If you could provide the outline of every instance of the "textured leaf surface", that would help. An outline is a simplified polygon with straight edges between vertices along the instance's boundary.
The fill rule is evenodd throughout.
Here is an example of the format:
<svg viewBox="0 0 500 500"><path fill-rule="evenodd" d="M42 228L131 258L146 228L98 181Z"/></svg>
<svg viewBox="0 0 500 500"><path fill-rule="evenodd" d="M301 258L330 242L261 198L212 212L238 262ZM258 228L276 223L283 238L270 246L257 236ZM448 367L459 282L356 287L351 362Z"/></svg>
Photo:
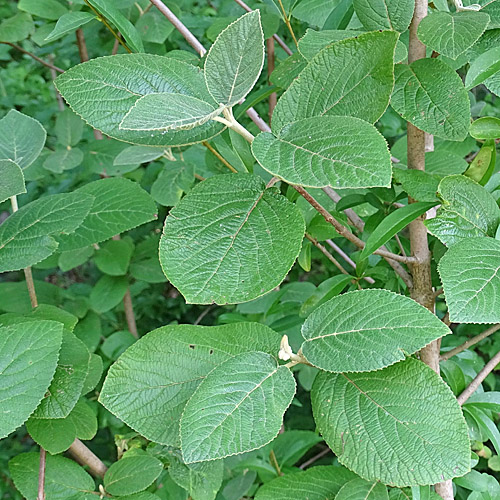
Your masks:
<svg viewBox="0 0 500 500"><path fill-rule="evenodd" d="M470 128L470 135L476 139L486 140L490 140L500 138L500 119L495 117L483 117L478 119L471 123Z"/></svg>
<svg viewBox="0 0 500 500"><path fill-rule="evenodd" d="M444 139L456 141L462 141L467 137L470 119L470 107L467 93L458 74L445 63L437 59L422 59L414 62L410 65L395 65L395 86L391 101L392 107L404 118L420 129Z"/></svg>
<svg viewBox="0 0 500 500"><path fill-rule="evenodd" d="M64 235L59 238L61 252L79 248L103 241L123 232L150 221L157 217L156 205L148 193L135 182L122 178L108 178L88 183L73 193L94 196L94 201L88 214L76 231L69 235Z"/></svg>
<svg viewBox="0 0 500 500"><path fill-rule="evenodd" d="M2 409L0 413L0 438L5 437L25 422L38 405L45 393L55 372L62 339L62 324L52 321L36 321L34 322L16 324L0 328L0 398Z"/></svg>
<svg viewBox="0 0 500 500"><path fill-rule="evenodd" d="M66 147L71 146L76 146L81 140L83 133L84 123L82 119L70 109L67 108L57 115L56 122L54 130L57 137L58 143Z"/></svg>
<svg viewBox="0 0 500 500"><path fill-rule="evenodd" d="M26 192L24 176L20 167L13 161L9 159L0 159L0 178L1 182L0 187L0 203L13 196Z"/></svg>
<svg viewBox="0 0 500 500"><path fill-rule="evenodd" d="M445 177L440 183L438 189L438 194L442 201L442 205L438 210L435 218L426 221L425 224L431 233L437 237L448 247L458 242L471 237L494 236L500 219L500 210L494 198L486 189L467 177L457 175Z"/></svg>
<svg viewBox="0 0 500 500"><path fill-rule="evenodd" d="M193 500L214 500L221 486L224 472L224 460L218 460L187 465L182 460L179 452L179 457L175 454L172 455L169 467L169 474L176 484L187 490Z"/></svg>
<svg viewBox="0 0 500 500"><path fill-rule="evenodd" d="M104 273L113 276L122 276L126 274L134 249L133 245L129 240L111 240L100 246L100 247L95 256L94 261L99 270Z"/></svg>
<svg viewBox="0 0 500 500"><path fill-rule="evenodd" d="M46 135L46 131L38 121L15 110L10 110L0 121L0 159L9 159L13 161L23 169L29 166L39 155L45 143Z"/></svg>
<svg viewBox="0 0 500 500"><path fill-rule="evenodd" d="M118 127L123 130L160 130L165 131L179 129L190 129L203 124L210 120L221 112L221 108L216 109L213 104L201 100L195 97L176 93L159 93L146 95L137 100L136 102L125 116Z"/></svg>
<svg viewBox="0 0 500 500"><path fill-rule="evenodd" d="M500 47L495 47L481 54L471 62L465 80L465 86L468 90L480 84L493 75L500 71Z"/></svg>
<svg viewBox="0 0 500 500"><path fill-rule="evenodd" d="M350 481L356 477L354 473L343 467L339 466L316 466L300 472L288 473L264 484L258 491L254 500L296 500L295 493L300 494L302 498L310 500L333 500L343 485Z"/></svg>
<svg viewBox="0 0 500 500"><path fill-rule="evenodd" d="M272 127L274 133L278 133L288 123L312 117L326 115L344 115L357 117L373 123L381 116L387 107L394 82L394 51L398 36L397 32L387 31L363 34L357 37L340 41L327 47L316 55L280 99L273 114Z"/></svg>
<svg viewBox="0 0 500 500"><path fill-rule="evenodd" d="M395 168L393 172L394 180L402 185L403 190L415 200L423 202L432 202L437 200L437 196L436 194L440 180L439 176L424 171L416 170Z"/></svg>
<svg viewBox="0 0 500 500"><path fill-rule="evenodd" d="M49 154L46 158L43 164L44 168L54 173L61 173L65 170L70 170L77 167L82 163L84 156L82 151L78 148L66 149L68 148L60 148Z"/></svg>
<svg viewBox="0 0 500 500"><path fill-rule="evenodd" d="M450 333L449 329L433 314L410 298L380 289L371 289L347 293L333 298L318 308L307 318L302 327L302 334L305 340L302 346L302 352L309 362L322 369L334 372L356 372L376 370L405 359L405 355L412 354L431 342Z"/></svg>
<svg viewBox="0 0 500 500"><path fill-rule="evenodd" d="M120 152L113 161L113 165L127 165L150 162L155 160L162 156L166 152L163 148L148 146L129 146Z"/></svg>
<svg viewBox="0 0 500 500"><path fill-rule="evenodd" d="M99 58L76 66L57 77L56 86L73 110L93 127L114 138L132 143L157 146L185 145L206 140L221 132L225 126L216 122L208 122L193 130L170 131L164 135L162 131L136 131L120 130L119 125L128 111L143 95L162 93L179 93L195 97L209 103L217 105L207 90L202 70L173 58L147 54L126 54Z"/></svg>
<svg viewBox="0 0 500 500"><path fill-rule="evenodd" d="M473 45L483 33L488 25L489 21L489 16L482 12L456 12L452 13L441 11L436 11L423 18L418 27L418 37L426 46L442 55L455 59Z"/></svg>
<svg viewBox="0 0 500 500"><path fill-rule="evenodd" d="M51 454L57 454L66 451L72 444L76 437L76 431L75 426L69 417L60 419L45 419L31 418L26 423L26 428L33 440Z"/></svg>
<svg viewBox="0 0 500 500"><path fill-rule="evenodd" d="M67 34L72 32L97 17L91 13L85 12L71 12L60 16L54 28L45 39L46 42L50 42L58 39Z"/></svg>
<svg viewBox="0 0 500 500"><path fill-rule="evenodd" d="M104 275L95 284L90 294L90 305L95 312L100 313L107 312L119 304L122 300L128 287L128 280L126 276L114 276Z"/></svg>
<svg viewBox="0 0 500 500"><path fill-rule="evenodd" d="M373 231L369 236L363 249L360 255L361 259L366 258L391 239L395 235L404 228L411 222L426 212L431 208L436 205L436 202L416 202L402 207L386 216L378 226Z"/></svg>
<svg viewBox="0 0 500 500"><path fill-rule="evenodd" d="M188 191L194 183L194 169L192 164L185 163L180 161L167 163L162 171L151 187L151 195L157 203L166 206L175 206L180 200L183 193Z"/></svg>
<svg viewBox="0 0 500 500"><path fill-rule="evenodd" d="M275 438L281 427L284 413L294 397L296 386L294 378L288 367L279 366L275 358L267 353L259 352L251 352L238 355L215 368L198 387L186 405L181 419L180 430L182 455L186 463L200 462L222 458L260 448Z"/></svg>
<svg viewBox="0 0 500 500"><path fill-rule="evenodd" d="M334 500L389 500L389 498L386 486L378 482L369 482L357 477L345 484L340 490Z"/></svg>
<svg viewBox="0 0 500 500"><path fill-rule="evenodd" d="M148 439L162 444L179 445L179 422L184 406L204 377L218 365L237 354L254 350L272 353L279 352L280 336L266 326L255 323L237 323L229 325L210 327L183 325L163 327L147 334L124 352L109 371L100 395L100 402L109 410L128 425Z"/></svg>
<svg viewBox="0 0 500 500"><path fill-rule="evenodd" d="M172 210L166 219L160 246L160 261L166 276L183 295L189 303L215 303L219 304L245 302L260 296L280 284L293 264L300 250L304 232L302 216L296 207L273 189L266 189L263 181L255 176L244 174L229 174L212 177L199 184Z"/></svg>
<svg viewBox="0 0 500 500"><path fill-rule="evenodd" d="M57 249L58 244L52 236L73 232L82 222L88 214L93 202L93 197L85 193L75 192L68 194L50 195L31 202L12 214L0 227L0 272L22 269L37 263L49 256Z"/></svg>
<svg viewBox="0 0 500 500"><path fill-rule="evenodd" d="M442 258L439 264L439 271L442 281L451 321L469 323L495 323L500 322L500 241L487 237L466 239L452 246Z"/></svg>
<svg viewBox="0 0 500 500"><path fill-rule="evenodd" d="M245 97L254 86L261 72L264 61L264 36L261 23L259 10L255 10L242 16L221 32L210 49L205 62L205 78L208 90L216 102L231 107Z"/></svg>
<svg viewBox="0 0 500 500"><path fill-rule="evenodd" d="M154 482L163 469L163 464L156 458L146 453L125 457L112 464L109 468L104 477L104 486L107 492L113 495L121 496L136 493L145 489Z"/></svg>
<svg viewBox="0 0 500 500"><path fill-rule="evenodd" d="M68 331L64 331L57 367L51 383L45 395L40 404L32 416L36 418L53 418L55 419L67 417L75 406L80 396L89 368L90 354L84 343L73 334Z"/></svg>
<svg viewBox="0 0 500 500"><path fill-rule="evenodd" d="M353 5L358 18L367 30L375 30L382 29L393 30L401 32L406 31L412 19L414 8L414 4L413 0L354 0Z"/></svg>
<svg viewBox="0 0 500 500"><path fill-rule="evenodd" d="M323 116L302 120L285 127L275 136L270 133L260 133L252 143L252 152L262 167L274 175L292 184L313 187L323 187L327 186L347 188L385 186L389 186L391 177L391 163L386 141L380 133L370 124L359 119L351 117Z"/></svg>
<svg viewBox="0 0 500 500"><path fill-rule="evenodd" d="M469 470L470 454L468 431L458 403L448 387L433 370L418 360L410 358L380 371L355 374L335 374L320 372L315 380L311 394L314 414L318 429L341 462L363 478L369 480L379 480L385 484L400 486L431 484L465 474Z"/></svg>
<svg viewBox="0 0 500 500"><path fill-rule="evenodd" d="M47 500L89 500L95 496L93 493L95 488L94 480L81 466L72 460L59 456L46 455L45 493ZM31 452L17 455L9 461L9 469L15 485L27 500L37 500L38 476L40 458L38 453Z"/></svg>
<svg viewBox="0 0 500 500"><path fill-rule="evenodd" d="M135 52L143 52L144 49L141 38L135 27L131 23L119 10L119 2L115 2L107 0L88 0L89 5L90 4L109 21L111 21L124 39L130 49Z"/></svg>

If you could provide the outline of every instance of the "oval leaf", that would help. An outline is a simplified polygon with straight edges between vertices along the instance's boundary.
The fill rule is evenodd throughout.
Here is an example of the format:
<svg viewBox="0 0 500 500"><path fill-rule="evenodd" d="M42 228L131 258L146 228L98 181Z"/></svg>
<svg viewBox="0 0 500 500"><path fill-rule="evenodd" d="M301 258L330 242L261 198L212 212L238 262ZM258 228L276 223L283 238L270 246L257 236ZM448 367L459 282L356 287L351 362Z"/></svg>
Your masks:
<svg viewBox="0 0 500 500"><path fill-rule="evenodd" d="M500 241L487 237L465 239L452 246L440 260L438 268L442 281L451 322L475 323L500 323Z"/></svg>
<svg viewBox="0 0 500 500"><path fill-rule="evenodd" d="M259 10L255 10L242 16L221 32L208 52L205 64L205 78L208 90L216 102L229 107L233 106L245 97L254 86L261 72L264 61L264 39Z"/></svg>
<svg viewBox="0 0 500 500"><path fill-rule="evenodd" d="M15 162L9 159L0 159L0 177L1 181L0 190L0 203L11 197L22 193L26 193L25 183L23 171L21 169Z"/></svg>
<svg viewBox="0 0 500 500"><path fill-rule="evenodd" d="M262 447L274 439L281 428L284 413L293 399L296 388L295 380L289 368L278 365L275 358L263 352L251 352L238 355L226 361L213 370L199 386L187 404L182 415L180 428L182 453L185 463L191 463L217 459L254 450Z"/></svg>
<svg viewBox="0 0 500 500"><path fill-rule="evenodd" d="M500 71L500 47L495 47L486 51L471 62L465 80L465 86L467 90L469 90L482 83L491 76Z"/></svg>
<svg viewBox="0 0 500 500"><path fill-rule="evenodd" d="M380 117L387 108L394 81L394 51L398 36L397 32L385 31L364 34L334 43L319 52L280 98L273 114L272 127L274 134L278 133L288 123L316 116L333 115L354 116L373 123ZM345 71L346 66L350 71Z"/></svg>
<svg viewBox="0 0 500 500"><path fill-rule="evenodd" d="M491 140L495 139L500 138L500 119L495 117L483 117L474 121L470 126L470 135L476 139L483 140Z"/></svg>
<svg viewBox="0 0 500 500"><path fill-rule="evenodd" d="M44 40L46 42L51 42L67 34L72 32L87 23L96 18L94 14L86 12L71 12L63 15L59 18L54 28Z"/></svg>
<svg viewBox="0 0 500 500"><path fill-rule="evenodd" d="M5 437L25 422L41 401L51 381L55 371L62 340L63 324L53 321L34 321L27 323L16 324L0 328L0 398L3 408L0 414L0 438Z"/></svg>
<svg viewBox="0 0 500 500"><path fill-rule="evenodd" d="M395 30L401 32L406 31L412 19L415 5L414 0L353 0L353 6L359 20L367 30L376 30L380 29Z"/></svg>
<svg viewBox="0 0 500 500"><path fill-rule="evenodd" d="M347 293L335 297L316 309L306 320L302 327L302 335L306 341L302 344L302 352L309 362L319 368L334 372L361 372L379 369L405 359L405 355L412 354L431 342L450 333L449 328L433 314L410 298L380 289L369 289Z"/></svg>
<svg viewBox="0 0 500 500"><path fill-rule="evenodd" d="M395 85L393 94L391 98L391 104L397 113L420 129L444 139L455 141L462 141L467 137L470 119L470 107L468 95L458 74L445 63L437 59L427 59L416 60L411 65L399 64L395 66Z"/></svg>
<svg viewBox="0 0 500 500"><path fill-rule="evenodd" d="M127 142L156 146L173 146L185 145L204 141L220 133L225 128L222 124L212 121L192 130L175 130L164 134L160 131L137 131L120 129L119 125L136 101L145 95L163 93L179 93L200 99L217 106L207 89L201 69L173 58L149 54L125 54L98 58L76 66L68 70L56 79L55 84L72 109L93 127L100 130L108 136Z"/></svg>
<svg viewBox="0 0 500 500"><path fill-rule="evenodd" d="M260 133L252 143L252 151L259 164L270 173L290 183L311 187L324 187L355 188L381 186L389 187L391 177L391 161L386 141L380 133L370 124L359 119L350 117L323 116L299 121L283 128L276 138L272 133Z"/></svg>
<svg viewBox="0 0 500 500"><path fill-rule="evenodd" d="M386 486L378 482L369 482L357 477L345 484L340 490L334 500L389 500L389 497Z"/></svg>
<svg viewBox="0 0 500 500"><path fill-rule="evenodd" d="M319 430L339 461L366 480L377 480L393 486L403 486L432 484L465 474L470 469L470 448L467 427L459 405L451 390L433 370L420 361L411 358L380 371L357 374L335 374L320 372L315 380L311 394L314 416Z"/></svg>
<svg viewBox="0 0 500 500"><path fill-rule="evenodd" d="M280 346L280 336L268 327L255 323L238 323L229 325L209 327L186 325L169 326L157 329L143 337L125 351L109 370L100 395L100 402L110 411L132 428L148 439L158 443L176 446L180 444L179 435L179 423L182 412L186 403L200 383L216 366L240 353L255 350L271 353L278 353Z"/></svg>
<svg viewBox="0 0 500 500"><path fill-rule="evenodd" d="M214 302L218 304L246 302L262 295L280 284L292 266L300 250L305 229L302 217L298 209L274 189L266 189L264 182L258 177L246 174L229 174L215 176L203 181L190 191L170 213L166 220L160 244L160 262L166 276L190 303L208 304Z"/></svg>

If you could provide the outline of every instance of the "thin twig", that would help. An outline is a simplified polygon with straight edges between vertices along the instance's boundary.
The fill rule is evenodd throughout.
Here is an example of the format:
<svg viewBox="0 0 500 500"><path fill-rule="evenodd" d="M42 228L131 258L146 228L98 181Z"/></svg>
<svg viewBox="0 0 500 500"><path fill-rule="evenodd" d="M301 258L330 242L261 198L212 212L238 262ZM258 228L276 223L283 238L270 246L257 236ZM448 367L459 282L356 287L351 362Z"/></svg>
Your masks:
<svg viewBox="0 0 500 500"><path fill-rule="evenodd" d="M45 493L44 489L45 483L46 459L46 452L44 448L40 447L39 469L38 480L38 485L37 500L45 500Z"/></svg>
<svg viewBox="0 0 500 500"><path fill-rule="evenodd" d="M274 33L273 38L282 48L287 54L288 55L293 55L293 53L291 50L281 38L276 34L275 35ZM235 2L248 12L251 12L252 10L246 3L241 0L235 0Z"/></svg>
<svg viewBox="0 0 500 500"><path fill-rule="evenodd" d="M237 173L237 171L221 154L206 141L203 141L202 144L204 146L225 165L228 169L234 173Z"/></svg>
<svg viewBox="0 0 500 500"><path fill-rule="evenodd" d="M271 450L269 456L271 464L272 464L276 471L278 476L282 476L283 474L277 460L274 450Z"/></svg>
<svg viewBox="0 0 500 500"><path fill-rule="evenodd" d="M197 318L194 322L193 325L198 325L208 313L216 307L216 305L215 304L211 304L211 305L205 308L204 309Z"/></svg>
<svg viewBox="0 0 500 500"><path fill-rule="evenodd" d="M0 41L0 43L8 45L25 54L29 56L35 60L43 65L60 73L64 73L64 70L52 64L47 62L30 52L15 44L10 42Z"/></svg>
<svg viewBox="0 0 500 500"><path fill-rule="evenodd" d="M461 394L457 398L459 404L462 406L477 389L485 379L494 369L500 362L500 351L495 354L495 355L480 371L477 375Z"/></svg>
<svg viewBox="0 0 500 500"><path fill-rule="evenodd" d="M363 250L365 243L351 232L348 228L339 223L330 213L301 186L292 186L325 218L325 220L328 222L335 228L337 232L359 248ZM387 257L394 260L405 263L411 263L415 262L415 258L411 257L407 257L391 253L381 249L378 249L373 253L378 255Z"/></svg>
<svg viewBox="0 0 500 500"><path fill-rule="evenodd" d="M296 47L298 47L298 42L294 33L293 29L291 25L289 16L287 14L283 5L282 0L278 0L279 5L282 11L284 20L287 27L291 35Z"/></svg>
<svg viewBox="0 0 500 500"><path fill-rule="evenodd" d="M83 31L80 27L79 29L77 29L75 33L81 62L85 62L89 60L89 58Z"/></svg>
<svg viewBox="0 0 500 500"><path fill-rule="evenodd" d="M330 239L325 240L334 250L336 252L352 267L356 270L356 265L354 261L337 245ZM376 283L374 279L370 277L363 277L364 280L371 284L372 284Z"/></svg>
<svg viewBox="0 0 500 500"><path fill-rule="evenodd" d="M327 447L320 452L300 465L299 468L303 470L305 469L332 451Z"/></svg>
<svg viewBox="0 0 500 500"><path fill-rule="evenodd" d="M275 66L275 46L273 38L266 39L267 58L268 82L269 82L271 75L274 70ZM273 112L275 107L277 103L277 94L278 93L274 92L269 95L268 101L269 109L268 113L269 117L269 121L271 121Z"/></svg>
<svg viewBox="0 0 500 500"><path fill-rule="evenodd" d="M107 470L106 465L85 445L78 439L75 439L68 451L73 457L76 461L82 465L87 465L91 474L97 477L103 477Z"/></svg>
<svg viewBox="0 0 500 500"><path fill-rule="evenodd" d="M325 255L325 257L337 267L341 273L349 276L351 274L345 270L345 269L321 243L319 243L317 239L313 237L308 233L306 231L305 237Z"/></svg>
<svg viewBox="0 0 500 500"><path fill-rule="evenodd" d="M440 356L440 361L445 361L465 350L481 341L499 330L500 330L500 324L497 324L490 327L481 333L469 339L465 342Z"/></svg>
<svg viewBox="0 0 500 500"><path fill-rule="evenodd" d="M130 287L127 288L126 292L123 298L124 309L128 328L131 334L136 338L139 338L138 333L133 306L130 291Z"/></svg>
<svg viewBox="0 0 500 500"><path fill-rule="evenodd" d="M62 112L65 108L64 101L61 95L57 89L53 85L53 89L55 92L56 98L58 105L58 109ZM53 68L49 68L52 80L55 80L57 76L57 72ZM48 57L49 58L49 62L53 65L53 57L51 53Z"/></svg>

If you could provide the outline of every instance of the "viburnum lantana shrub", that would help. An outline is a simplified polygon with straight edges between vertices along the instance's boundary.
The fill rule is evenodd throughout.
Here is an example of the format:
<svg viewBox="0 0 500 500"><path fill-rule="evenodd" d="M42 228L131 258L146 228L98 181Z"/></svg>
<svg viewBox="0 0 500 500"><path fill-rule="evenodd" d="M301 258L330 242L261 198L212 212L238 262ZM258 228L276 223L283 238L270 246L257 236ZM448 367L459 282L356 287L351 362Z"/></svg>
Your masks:
<svg viewBox="0 0 500 500"><path fill-rule="evenodd" d="M0 201L12 201L12 213L0 226L0 272L25 271L33 311L8 310L0 316L0 437L6 437L22 425L46 453L20 453L10 460L11 479L24 497L35 500L40 491L39 470L45 470L45 499L94 499L95 481L81 466L59 454L69 449L102 481L99 492L106 497L146 500L188 497L194 500L346 499L463 498L486 500L500 497L500 486L493 476L470 470L486 458L482 443L489 441L500 454L500 436L496 425L500 393L493 390L473 393L498 362L493 351L485 372L473 350L461 366L446 354L461 342L449 342L441 354L443 380L439 368L441 339L468 325L500 323L500 178L495 166L496 140L500 138L500 119L492 115L471 120L478 85L500 92L500 1L468 5L406 0L359 0L344 2L351 24L327 22L323 30L307 29L294 54L279 65L282 90L269 126L244 126L243 111L259 101L258 90L249 98L267 60L261 10L252 10L224 27L200 63L176 51L162 55L147 53L136 28L110 2L88 0L91 10L62 13L48 39L60 37L98 16L118 28L130 53L98 57L72 67L56 78L54 85L72 111L63 111L57 123L61 145L44 160L49 170L63 172L79 165L82 121L111 139L133 144L126 161L144 163L163 157L170 159L151 188L118 170L102 178L73 182L18 207L17 196L26 192L24 172L37 162L47 139L40 122L13 109L0 120ZM88 294L93 316L106 315L130 296L129 275L151 284L167 280L190 305L238 305L231 320L210 326L171 323L114 347L108 342L102 385L103 360L79 327L87 313L52 306L31 276L31 268L55 255L62 271L91 259L102 274ZM133 434L115 436L120 458L99 471L75 449L97 433L97 415L126 424ZM218 154L232 172L198 176L185 158L192 146L218 140ZM311 250L317 248L342 272L328 277L306 296L292 270L296 260L307 273L315 266ZM302 404L299 397L310 392L310 412L317 432L283 430L284 414ZM298 472L293 464L323 439L336 460ZM132 231L165 215L161 237L139 248ZM407 143L392 140L391 152L384 134L401 117L408 124ZM294 308L294 325L265 319L288 306ZM353 270L350 275L329 252L336 247ZM286 301L279 288L292 291Z"/></svg>

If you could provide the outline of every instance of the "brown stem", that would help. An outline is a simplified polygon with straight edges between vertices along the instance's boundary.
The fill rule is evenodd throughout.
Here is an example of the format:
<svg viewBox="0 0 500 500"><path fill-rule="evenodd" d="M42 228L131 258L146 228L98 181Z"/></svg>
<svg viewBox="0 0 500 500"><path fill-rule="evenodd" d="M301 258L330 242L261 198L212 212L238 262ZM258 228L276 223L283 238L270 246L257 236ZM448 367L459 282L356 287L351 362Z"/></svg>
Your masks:
<svg viewBox="0 0 500 500"><path fill-rule="evenodd" d="M481 333L470 339L465 342L440 356L440 360L443 361L447 360L481 341L494 333L500 329L500 324L497 324L490 327Z"/></svg>
<svg viewBox="0 0 500 500"><path fill-rule="evenodd" d="M24 269L24 271L25 277L31 304L33 309L34 308L38 307L38 304L36 292L33 277L31 267L28 267Z"/></svg>
<svg viewBox="0 0 500 500"><path fill-rule="evenodd" d="M321 458L331 452L330 448L326 447L326 448L300 465L299 468L303 470L304 469L311 465Z"/></svg>
<svg viewBox="0 0 500 500"><path fill-rule="evenodd" d="M60 73L64 73L64 70L52 64L47 62L28 51L27 51L18 45L15 44L10 42L0 41L0 43L5 44L6 44L27 55L31 57L35 60L43 65Z"/></svg>
<svg viewBox="0 0 500 500"><path fill-rule="evenodd" d="M293 53L291 50L281 38L276 34L275 35L274 33L273 38L282 48L287 54L288 55L292 55ZM246 3L241 0L235 0L235 2L248 12L251 12L252 10Z"/></svg>
<svg viewBox="0 0 500 500"><path fill-rule="evenodd" d="M53 87L58 105L58 109L62 112L65 108L64 101L61 95L55 87ZM55 80L57 76L57 72L53 68L49 68L52 80ZM49 61L53 66L53 58L52 54L48 56L49 60Z"/></svg>
<svg viewBox="0 0 500 500"><path fill-rule="evenodd" d="M103 477L107 470L106 465L86 446L78 439L75 439L68 451L79 464L89 466L89 472L93 475L97 477Z"/></svg>
<svg viewBox="0 0 500 500"><path fill-rule="evenodd" d="M348 275L351 273L348 273L345 269L332 255L321 243L319 243L317 239L313 237L308 233L306 231L305 236L306 238L323 253L323 255L339 269L342 274Z"/></svg>
<svg viewBox="0 0 500 500"><path fill-rule="evenodd" d="M206 141L203 141L202 144L204 146L225 165L228 169L234 173L237 173L237 171L221 154Z"/></svg>
<svg viewBox="0 0 500 500"><path fill-rule="evenodd" d="M355 269L356 269L356 265L354 261L337 245L332 241L332 240L328 239L326 241L330 247L332 247L334 251L338 253L349 265ZM367 282L371 284L372 284L376 283L374 279L370 277L364 277L363 279Z"/></svg>
<svg viewBox="0 0 500 500"><path fill-rule="evenodd" d="M363 250L365 243L351 232L348 228L339 223L330 213L301 186L293 186L293 188L297 190L325 219L329 223L335 228L337 232L359 248ZM394 260L405 263L411 263L415 262L415 258L398 255L381 249L378 249L373 253L382 256L387 257Z"/></svg>
<svg viewBox="0 0 500 500"><path fill-rule="evenodd" d="M275 52L274 39L270 38L266 40L267 56L268 80L270 79L271 75L274 70L275 66ZM277 103L277 95L274 91L269 97L268 101L269 105L269 121L271 122L273 112L275 107Z"/></svg>
<svg viewBox="0 0 500 500"><path fill-rule="evenodd" d="M278 476L282 476L283 474L277 460L274 450L271 450L269 456L271 464L272 464L276 471Z"/></svg>
<svg viewBox="0 0 500 500"><path fill-rule="evenodd" d="M472 381L458 397L457 399L460 405L463 405L469 398L477 389L485 379L494 369L500 362L500 351L495 354L495 355L480 371L477 375Z"/></svg>
<svg viewBox="0 0 500 500"><path fill-rule="evenodd" d="M128 287L124 296L123 301L127 324L130 332L135 338L139 338L136 323L130 291L130 288Z"/></svg>
<svg viewBox="0 0 500 500"><path fill-rule="evenodd" d="M45 494L44 489L45 481L46 459L46 452L44 448L40 447L39 471L38 480L38 487L37 500L45 500Z"/></svg>

